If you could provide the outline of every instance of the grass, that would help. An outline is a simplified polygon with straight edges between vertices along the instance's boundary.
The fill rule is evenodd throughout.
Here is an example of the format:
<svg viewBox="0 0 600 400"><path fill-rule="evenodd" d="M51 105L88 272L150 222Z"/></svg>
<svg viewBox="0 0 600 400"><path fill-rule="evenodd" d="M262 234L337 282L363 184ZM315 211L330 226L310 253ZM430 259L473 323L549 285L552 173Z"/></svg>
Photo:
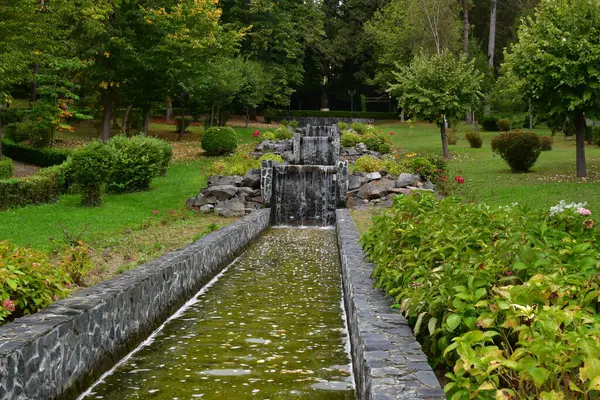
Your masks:
<svg viewBox="0 0 600 400"><path fill-rule="evenodd" d="M563 200L570 202L587 202L592 211L600 209L600 146L586 145L586 151L588 178L584 180L576 177L575 166L575 142L563 139L562 135L554 137L554 150L541 153L540 157L530 173L512 173L502 159L491 151L490 142L497 132L481 132L484 142L482 149L471 149L464 137L467 127L462 125L458 144L449 148L453 158L449 165L450 172L454 175L462 175L466 181L460 192L469 199L495 205L506 205L515 202L532 207L548 208ZM377 124L378 128L385 132L391 131L395 133L390 137L392 142L404 152L409 153L414 152L422 154L436 153L441 155L441 142L439 130L435 125L422 123L414 124L413 128L396 121L383 121ZM535 131L541 135L550 135L549 129L542 128Z"/></svg>

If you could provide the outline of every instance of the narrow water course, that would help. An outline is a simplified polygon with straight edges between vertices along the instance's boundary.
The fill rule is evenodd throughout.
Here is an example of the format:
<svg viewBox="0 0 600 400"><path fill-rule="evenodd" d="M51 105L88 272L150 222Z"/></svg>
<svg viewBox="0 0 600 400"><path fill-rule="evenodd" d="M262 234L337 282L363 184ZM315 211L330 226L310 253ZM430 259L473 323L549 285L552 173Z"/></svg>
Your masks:
<svg viewBox="0 0 600 400"><path fill-rule="evenodd" d="M196 300L176 318L171 320L147 343L80 397L84 399L178 399L303 399L320 400L355 399L341 302L342 296L339 260L335 232L330 230L280 228L269 230L255 243L208 289L198 295Z"/></svg>

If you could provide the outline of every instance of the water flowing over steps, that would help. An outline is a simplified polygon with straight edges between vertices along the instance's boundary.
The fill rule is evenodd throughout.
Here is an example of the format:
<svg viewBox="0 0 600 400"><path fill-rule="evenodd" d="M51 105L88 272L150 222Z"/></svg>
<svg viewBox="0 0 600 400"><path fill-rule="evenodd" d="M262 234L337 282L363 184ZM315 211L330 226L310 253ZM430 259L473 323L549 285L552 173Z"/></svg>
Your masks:
<svg viewBox="0 0 600 400"><path fill-rule="evenodd" d="M348 163L339 161L340 145L340 131L336 124L331 126L307 126L296 131L293 141L294 165L276 165L271 161L263 161L261 175L261 186L262 196L266 202L273 210L271 222L275 225L306 226L330 226L335 224L335 209L344 205L348 188Z"/></svg>

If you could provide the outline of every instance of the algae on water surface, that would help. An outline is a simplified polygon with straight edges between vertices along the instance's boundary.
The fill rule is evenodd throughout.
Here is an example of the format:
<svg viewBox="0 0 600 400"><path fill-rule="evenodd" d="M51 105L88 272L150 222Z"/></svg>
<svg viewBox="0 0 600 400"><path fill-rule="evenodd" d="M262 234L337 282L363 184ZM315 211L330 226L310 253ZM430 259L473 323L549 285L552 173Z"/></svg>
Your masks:
<svg viewBox="0 0 600 400"><path fill-rule="evenodd" d="M350 400L355 398L348 356L341 304L340 268L334 230L284 229L271 229L246 251L213 286L199 296L197 301L179 317L168 322L151 343L144 347L93 388L85 399L121 400L126 399L273 399Z"/></svg>

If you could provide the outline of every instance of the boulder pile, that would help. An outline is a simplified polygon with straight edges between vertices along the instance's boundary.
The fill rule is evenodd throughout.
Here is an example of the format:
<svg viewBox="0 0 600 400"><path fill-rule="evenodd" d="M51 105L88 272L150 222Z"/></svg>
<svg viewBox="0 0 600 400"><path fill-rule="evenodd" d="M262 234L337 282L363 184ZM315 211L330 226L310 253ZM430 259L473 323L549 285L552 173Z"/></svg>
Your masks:
<svg viewBox="0 0 600 400"><path fill-rule="evenodd" d="M266 153L270 153L279 155L286 161L290 162L293 158L293 142L290 138L290 140L279 140L275 141L271 140L266 140L262 142L256 146L255 151L252 155L257 158Z"/></svg>
<svg viewBox="0 0 600 400"><path fill-rule="evenodd" d="M260 185L261 180L260 169L252 169L244 176L210 176L208 179L208 187L201 190L200 194L193 198L189 199L187 203L190 208L206 213L213 213L225 217L240 217L254 210L259 209L264 207L264 200L261 194Z"/></svg>
<svg viewBox="0 0 600 400"><path fill-rule="evenodd" d="M370 155L379 158L381 157L381 153L367 149L366 145L364 143L360 143L353 147L342 147L340 150L340 157L339 157L341 161L346 161L346 160L350 163L354 163L357 159L365 155Z"/></svg>
<svg viewBox="0 0 600 400"><path fill-rule="evenodd" d="M407 173L403 173L399 176L388 175L384 172L360 173L355 173L349 176L349 188L346 204L347 208L363 208L367 207L371 204L377 204L388 207L391 206L394 198L399 195L408 195L415 191L435 191L435 187L429 180L423 181L419 176Z"/></svg>

